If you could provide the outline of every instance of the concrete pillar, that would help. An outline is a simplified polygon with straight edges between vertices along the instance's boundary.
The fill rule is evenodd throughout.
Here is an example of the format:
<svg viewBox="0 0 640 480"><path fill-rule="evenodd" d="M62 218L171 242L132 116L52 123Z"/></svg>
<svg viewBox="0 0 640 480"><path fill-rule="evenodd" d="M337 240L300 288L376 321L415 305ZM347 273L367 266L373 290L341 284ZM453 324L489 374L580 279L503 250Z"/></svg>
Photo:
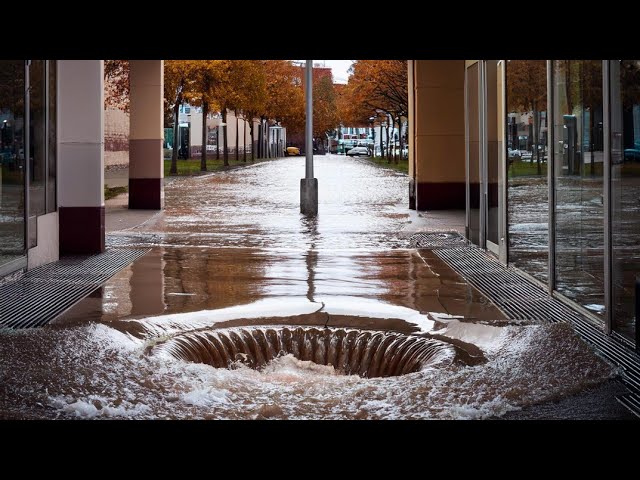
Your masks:
<svg viewBox="0 0 640 480"><path fill-rule="evenodd" d="M58 62L58 189L60 254L90 254L104 251L105 244L104 189L104 122L103 118L104 106L103 93L104 87L103 60L91 60L73 61L63 60Z"/></svg>
<svg viewBox="0 0 640 480"><path fill-rule="evenodd" d="M465 209L465 131L464 108L464 60L416 60L412 62L413 73L409 78L413 99L413 126L410 131L413 136L411 143L414 157L415 204L417 210Z"/></svg>
<svg viewBox="0 0 640 480"><path fill-rule="evenodd" d="M164 204L163 169L163 60L130 60L130 115L129 158L129 209L162 209Z"/></svg>

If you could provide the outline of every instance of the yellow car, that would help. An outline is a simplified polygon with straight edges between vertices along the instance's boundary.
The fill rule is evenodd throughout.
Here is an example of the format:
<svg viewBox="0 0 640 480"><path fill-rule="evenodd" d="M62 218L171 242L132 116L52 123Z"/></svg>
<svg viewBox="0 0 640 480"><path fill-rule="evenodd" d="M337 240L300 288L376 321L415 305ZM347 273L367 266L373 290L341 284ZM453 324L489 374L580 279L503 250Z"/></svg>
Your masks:
<svg viewBox="0 0 640 480"><path fill-rule="evenodd" d="M292 146L288 146L290 147L286 147L285 152L285 156L295 156L300 155L300 150L298 147Z"/></svg>

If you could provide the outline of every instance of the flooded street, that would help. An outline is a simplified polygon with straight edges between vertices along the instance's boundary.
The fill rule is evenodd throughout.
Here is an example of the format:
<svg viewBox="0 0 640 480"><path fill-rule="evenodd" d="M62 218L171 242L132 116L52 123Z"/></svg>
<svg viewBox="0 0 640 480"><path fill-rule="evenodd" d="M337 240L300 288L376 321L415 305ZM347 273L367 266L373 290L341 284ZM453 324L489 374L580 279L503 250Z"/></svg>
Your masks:
<svg viewBox="0 0 640 480"><path fill-rule="evenodd" d="M303 157L286 158L203 176L165 179L165 209L138 226L109 232L106 242L110 248L145 247L151 250L44 329L0 332L0 418L305 418L316 419L495 418L539 403L560 399L606 381L616 373L564 324L513 322L430 251L411 249L404 229L410 225L407 176L372 165L365 160L326 155L315 157L315 170L319 183L319 216L310 220L299 213L299 185L305 169ZM111 208L106 215L127 215L126 209ZM212 367L217 362L230 362L231 369Z"/></svg>

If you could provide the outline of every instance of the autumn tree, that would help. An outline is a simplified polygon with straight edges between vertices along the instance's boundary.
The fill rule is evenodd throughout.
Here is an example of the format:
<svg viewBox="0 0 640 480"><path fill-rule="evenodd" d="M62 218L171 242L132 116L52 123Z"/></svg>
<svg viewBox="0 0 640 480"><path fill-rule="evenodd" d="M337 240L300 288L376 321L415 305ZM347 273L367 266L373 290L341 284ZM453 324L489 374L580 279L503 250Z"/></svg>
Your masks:
<svg viewBox="0 0 640 480"><path fill-rule="evenodd" d="M333 131L339 123L339 119L336 104L336 94L334 88L332 75L324 75L314 80L313 89L313 136L317 139L323 142L329 132Z"/></svg>
<svg viewBox="0 0 640 480"><path fill-rule="evenodd" d="M179 110L180 106L185 100L185 96L186 90L189 85L189 80L193 66L192 61L184 60L167 60L164 64L164 101L173 109L174 117L174 137L172 157L170 173L177 174L177 162L179 139Z"/></svg>
<svg viewBox="0 0 640 480"><path fill-rule="evenodd" d="M202 112L202 137L201 160L200 171L206 171L207 137L208 137L207 126L207 118L211 110L216 108L220 102L219 93L219 84L224 81L225 68L224 61L216 60L201 60L193 62L190 79L187 89L190 103L201 108ZM228 164L225 153L225 165Z"/></svg>
<svg viewBox="0 0 640 480"><path fill-rule="evenodd" d="M205 62L215 62L215 80L211 86L210 98L216 102L219 108L221 114L223 126L223 162L225 166L229 165L228 159L227 110L236 110L240 102L240 97L239 88L245 67L246 61L218 60L211 60Z"/></svg>
<svg viewBox="0 0 640 480"><path fill-rule="evenodd" d="M340 103L351 102L358 106L353 108L361 118L367 110L373 115L378 116L381 112L391 118L391 124L397 123L400 132L402 124L402 117L406 118L408 114L408 82L407 63L403 60L360 60L353 63L351 77L349 78L348 87L345 91L346 98ZM402 152L402 135L399 134L399 147ZM347 118L350 114L348 110L342 114ZM388 143L390 143L389 135L387 134Z"/></svg>
<svg viewBox="0 0 640 480"><path fill-rule="evenodd" d="M264 109L259 114L262 124L268 119L272 119L287 127L288 131L293 132L303 130L305 122L304 97L299 69L289 61L278 60L264 61L266 81L266 91ZM264 141L264 128L261 128L263 140L261 146Z"/></svg>
<svg viewBox="0 0 640 480"><path fill-rule="evenodd" d="M129 112L129 107L130 81L129 80L130 68L129 60L104 60L104 71L105 89L104 102L105 108L110 107L120 109Z"/></svg>
<svg viewBox="0 0 640 480"><path fill-rule="evenodd" d="M251 160L255 160L254 126L253 119L266 109L266 71L264 61L258 60L248 60L243 71L244 75L239 76L238 91L239 95L237 107L242 111L245 122L249 122L251 145ZM244 153L244 161L246 161L246 147Z"/></svg>
<svg viewBox="0 0 640 480"><path fill-rule="evenodd" d="M336 109L339 123L343 125L348 125L356 127L366 127L370 122L370 118L376 116L369 106L365 105L362 101L357 100L357 92L354 92L355 85L347 83L343 85L335 85L336 95Z"/></svg>

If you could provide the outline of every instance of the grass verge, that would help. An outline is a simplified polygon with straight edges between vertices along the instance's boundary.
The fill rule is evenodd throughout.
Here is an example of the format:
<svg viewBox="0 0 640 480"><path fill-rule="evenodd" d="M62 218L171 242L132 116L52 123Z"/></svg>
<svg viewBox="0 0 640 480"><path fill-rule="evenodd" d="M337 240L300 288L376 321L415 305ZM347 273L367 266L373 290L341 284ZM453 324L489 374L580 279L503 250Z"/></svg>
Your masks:
<svg viewBox="0 0 640 480"><path fill-rule="evenodd" d="M366 157L366 161L367 160L379 166L383 167L390 168L403 173L408 174L408 160L404 159L400 159L397 164L392 160L390 164L386 157Z"/></svg>
<svg viewBox="0 0 640 480"><path fill-rule="evenodd" d="M196 158L185 160L180 158L177 162L177 174L170 174L171 163L171 159L164 159L164 176L187 176L226 170L249 165L265 161L273 160L275 159L257 159L252 162L248 156L246 163L243 161L241 155L238 161L235 160L235 154L229 157L229 166L224 166L223 159L207 159L207 172L202 172L200 169L200 158L194 159Z"/></svg>
<svg viewBox="0 0 640 480"><path fill-rule="evenodd" d="M124 186L110 187L109 186L105 184L104 187L104 199L107 200L114 198L119 195L128 191L128 187Z"/></svg>

